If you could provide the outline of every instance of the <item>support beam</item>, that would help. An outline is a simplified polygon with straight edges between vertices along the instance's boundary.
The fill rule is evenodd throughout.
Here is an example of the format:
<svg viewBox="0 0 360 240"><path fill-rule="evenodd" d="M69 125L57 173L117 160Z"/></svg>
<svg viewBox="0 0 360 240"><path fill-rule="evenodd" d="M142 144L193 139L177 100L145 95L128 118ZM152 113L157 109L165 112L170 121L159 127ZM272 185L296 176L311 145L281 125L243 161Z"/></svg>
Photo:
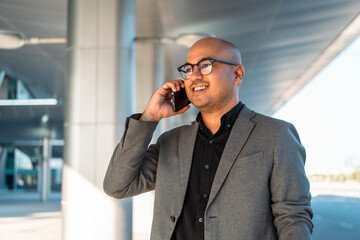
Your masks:
<svg viewBox="0 0 360 240"><path fill-rule="evenodd" d="M0 190L4 189L8 189L6 187L5 180L6 182L6 157L7 151L6 147L0 146Z"/></svg>
<svg viewBox="0 0 360 240"><path fill-rule="evenodd" d="M135 60L133 39L135 38L135 0L69 0L68 5L68 45L67 49L68 63L67 87L66 94L64 133L65 139L62 199L63 220L63 236L65 240L82 239L113 239L132 240L132 199L116 200L109 197L103 192L102 185L106 169L111 157L112 153L124 130L125 118L134 112L135 100Z"/></svg>
<svg viewBox="0 0 360 240"><path fill-rule="evenodd" d="M41 201L44 202L48 202L50 193L51 191L51 179L50 166L51 150L51 146L49 138L44 138L43 143L43 155L41 161Z"/></svg>

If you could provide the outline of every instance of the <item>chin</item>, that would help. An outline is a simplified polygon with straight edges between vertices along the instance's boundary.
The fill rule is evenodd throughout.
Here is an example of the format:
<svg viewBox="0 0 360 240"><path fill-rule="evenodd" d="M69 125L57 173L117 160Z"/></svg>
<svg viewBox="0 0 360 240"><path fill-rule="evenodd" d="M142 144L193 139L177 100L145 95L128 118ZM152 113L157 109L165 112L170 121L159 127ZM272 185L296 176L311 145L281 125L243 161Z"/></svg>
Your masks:
<svg viewBox="0 0 360 240"><path fill-rule="evenodd" d="M205 110L206 109L210 106L209 102L205 102L197 101L196 102L192 102L192 103L195 107L201 111Z"/></svg>

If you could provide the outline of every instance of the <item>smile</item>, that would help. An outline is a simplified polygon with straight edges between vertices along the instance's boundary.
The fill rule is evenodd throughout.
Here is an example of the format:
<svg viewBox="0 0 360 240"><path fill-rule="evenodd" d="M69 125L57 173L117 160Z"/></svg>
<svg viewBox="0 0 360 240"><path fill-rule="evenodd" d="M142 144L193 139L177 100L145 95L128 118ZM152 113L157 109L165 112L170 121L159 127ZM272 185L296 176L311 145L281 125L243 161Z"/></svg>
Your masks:
<svg viewBox="0 0 360 240"><path fill-rule="evenodd" d="M194 91L199 91L204 90L208 87L206 86L198 86L191 89Z"/></svg>

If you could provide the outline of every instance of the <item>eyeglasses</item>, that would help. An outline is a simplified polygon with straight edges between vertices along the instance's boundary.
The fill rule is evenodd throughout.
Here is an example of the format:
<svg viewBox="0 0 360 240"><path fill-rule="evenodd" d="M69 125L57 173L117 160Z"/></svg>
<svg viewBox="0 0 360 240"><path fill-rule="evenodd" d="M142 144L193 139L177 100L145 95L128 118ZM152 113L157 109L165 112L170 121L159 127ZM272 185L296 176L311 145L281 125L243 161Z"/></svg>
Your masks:
<svg viewBox="0 0 360 240"><path fill-rule="evenodd" d="M186 63L183 65L177 68L180 73L182 77L182 78L186 80L190 78L193 72L193 69L195 65L198 67L198 70L202 76L207 75L211 73L214 62L217 62L231 65L235 65L235 66L239 65L239 64L231 62L225 61L209 58L206 58L201 60L198 63L194 64Z"/></svg>

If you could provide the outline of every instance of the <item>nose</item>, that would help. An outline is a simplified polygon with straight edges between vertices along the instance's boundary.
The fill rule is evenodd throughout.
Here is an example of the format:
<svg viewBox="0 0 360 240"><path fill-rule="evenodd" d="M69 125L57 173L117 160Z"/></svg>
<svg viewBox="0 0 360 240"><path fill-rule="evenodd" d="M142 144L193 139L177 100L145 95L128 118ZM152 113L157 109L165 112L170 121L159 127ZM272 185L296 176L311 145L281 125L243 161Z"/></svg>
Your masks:
<svg viewBox="0 0 360 240"><path fill-rule="evenodd" d="M197 65L195 65L192 70L192 73L189 79L190 80L194 81L195 80L201 79L202 78L202 74L201 74Z"/></svg>

